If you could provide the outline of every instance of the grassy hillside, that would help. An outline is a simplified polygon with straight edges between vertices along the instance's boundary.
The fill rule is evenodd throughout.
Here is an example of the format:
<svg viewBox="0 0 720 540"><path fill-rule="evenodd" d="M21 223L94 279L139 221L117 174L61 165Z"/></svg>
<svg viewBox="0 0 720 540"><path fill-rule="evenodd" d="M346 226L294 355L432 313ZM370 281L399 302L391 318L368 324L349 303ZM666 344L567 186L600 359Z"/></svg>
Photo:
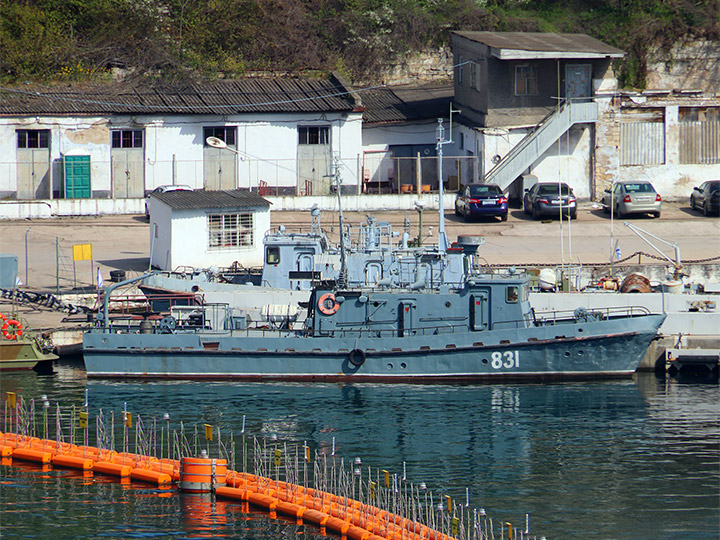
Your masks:
<svg viewBox="0 0 720 540"><path fill-rule="evenodd" d="M0 82L6 84L27 81L69 81L105 79L115 67L123 69L132 77L165 81L183 81L215 77L220 73L230 77L260 69L300 72L339 70L351 79L360 76L370 80L380 65L411 51L446 45L451 29L475 30L569 32L585 32L629 53L617 70L624 86L643 87L647 49L654 44L668 46L681 36L703 36L715 39L720 33L720 3L716 0L215 0L0 0Z"/></svg>

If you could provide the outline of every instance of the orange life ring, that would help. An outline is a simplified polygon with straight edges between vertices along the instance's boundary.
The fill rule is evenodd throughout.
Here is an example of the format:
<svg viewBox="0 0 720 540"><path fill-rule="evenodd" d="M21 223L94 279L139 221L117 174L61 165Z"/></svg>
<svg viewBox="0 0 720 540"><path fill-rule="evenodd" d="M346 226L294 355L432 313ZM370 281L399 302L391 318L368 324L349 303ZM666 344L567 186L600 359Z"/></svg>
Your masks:
<svg viewBox="0 0 720 540"><path fill-rule="evenodd" d="M318 302L318 308L320 312L326 315L332 315L336 313L339 308L339 304L336 300L335 296L331 293L324 293L320 298Z"/></svg>
<svg viewBox="0 0 720 540"><path fill-rule="evenodd" d="M13 319L5 320L5 321L0 330L5 338L11 340L16 340L22 336L22 324L18 321Z"/></svg>

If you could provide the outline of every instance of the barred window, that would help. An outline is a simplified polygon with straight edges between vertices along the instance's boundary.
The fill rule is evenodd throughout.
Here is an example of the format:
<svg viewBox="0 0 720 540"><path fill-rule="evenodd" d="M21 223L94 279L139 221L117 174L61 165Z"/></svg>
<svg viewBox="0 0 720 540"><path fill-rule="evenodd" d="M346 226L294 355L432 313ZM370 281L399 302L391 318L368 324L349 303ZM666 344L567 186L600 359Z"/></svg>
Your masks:
<svg viewBox="0 0 720 540"><path fill-rule="evenodd" d="M211 137L215 137L225 142L229 146L235 146L236 142L236 127L214 126L216 127L204 127L203 132L203 136L204 146L209 146L207 143L207 138Z"/></svg>
<svg viewBox="0 0 720 540"><path fill-rule="evenodd" d="M112 148L143 148L143 130L112 130L111 134L112 138Z"/></svg>
<svg viewBox="0 0 720 540"><path fill-rule="evenodd" d="M242 213L238 214L208 214L209 245L210 249L221 249L241 247L250 247L254 245L253 222L253 213Z"/></svg>
<svg viewBox="0 0 720 540"><path fill-rule="evenodd" d="M17 130L17 148L49 148L49 130Z"/></svg>
<svg viewBox="0 0 720 540"><path fill-rule="evenodd" d="M324 145L329 144L329 127L321 126L298 126L299 140L299 144L303 144L316 145L320 144Z"/></svg>

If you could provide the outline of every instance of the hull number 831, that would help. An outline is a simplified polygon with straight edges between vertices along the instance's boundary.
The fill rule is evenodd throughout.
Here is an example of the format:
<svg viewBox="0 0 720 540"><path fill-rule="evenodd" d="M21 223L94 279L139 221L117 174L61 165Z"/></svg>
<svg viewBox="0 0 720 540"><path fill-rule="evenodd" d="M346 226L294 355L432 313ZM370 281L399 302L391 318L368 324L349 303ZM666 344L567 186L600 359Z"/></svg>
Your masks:
<svg viewBox="0 0 720 540"><path fill-rule="evenodd" d="M517 351L493 352L491 355L491 366L493 369L510 368L515 368L519 367L519 352Z"/></svg>

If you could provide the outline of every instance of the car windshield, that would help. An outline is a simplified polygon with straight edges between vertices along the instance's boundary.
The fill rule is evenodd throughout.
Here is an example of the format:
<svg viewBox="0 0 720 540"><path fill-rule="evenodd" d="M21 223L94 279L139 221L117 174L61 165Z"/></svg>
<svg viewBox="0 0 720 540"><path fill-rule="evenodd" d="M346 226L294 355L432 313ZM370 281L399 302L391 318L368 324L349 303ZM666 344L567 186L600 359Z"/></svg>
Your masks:
<svg viewBox="0 0 720 540"><path fill-rule="evenodd" d="M541 186L538 190L538 195L557 195L559 191L559 187L558 184L549 184ZM562 187L562 195L569 195L570 190L567 185L563 184Z"/></svg>
<svg viewBox="0 0 720 540"><path fill-rule="evenodd" d="M624 184L625 192L628 193L650 193L655 191L650 183L633 183L631 184Z"/></svg>
<svg viewBox="0 0 720 540"><path fill-rule="evenodd" d="M470 187L470 196L473 197L484 195L496 195L501 193L500 187L493 185L474 185Z"/></svg>

